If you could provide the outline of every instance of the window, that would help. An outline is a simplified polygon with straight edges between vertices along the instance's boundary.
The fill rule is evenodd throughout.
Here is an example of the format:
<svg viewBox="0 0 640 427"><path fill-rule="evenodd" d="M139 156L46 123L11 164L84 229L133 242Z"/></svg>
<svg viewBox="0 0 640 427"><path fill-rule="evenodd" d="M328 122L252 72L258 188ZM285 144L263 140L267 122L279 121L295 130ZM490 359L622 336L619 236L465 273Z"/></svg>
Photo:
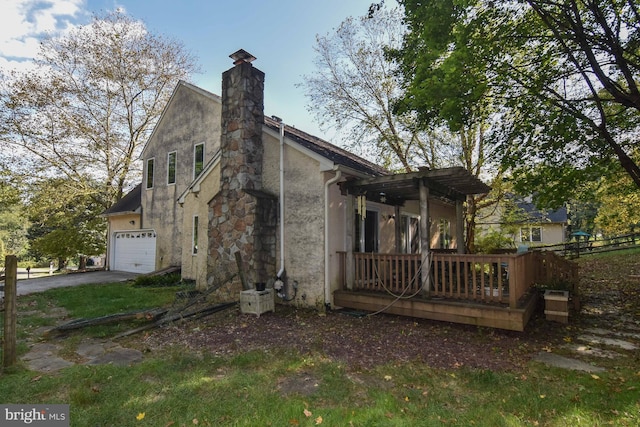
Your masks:
<svg viewBox="0 0 640 427"><path fill-rule="evenodd" d="M193 217L193 231L192 236L193 234L192 245L192 254L195 255L198 253L198 231L199 219L197 215Z"/></svg>
<svg viewBox="0 0 640 427"><path fill-rule="evenodd" d="M204 143L194 145L194 180L201 173L204 168Z"/></svg>
<svg viewBox="0 0 640 427"><path fill-rule="evenodd" d="M449 219L440 219L438 224L439 240L439 245L440 249L449 249L451 245L451 227Z"/></svg>
<svg viewBox="0 0 640 427"><path fill-rule="evenodd" d="M167 184L175 184L176 182L176 168L177 154L175 151L173 152L168 153L167 166Z"/></svg>
<svg viewBox="0 0 640 427"><path fill-rule="evenodd" d="M541 234L541 227L537 226L533 226L531 227L522 227L520 231L521 238L521 242L542 242Z"/></svg>
<svg viewBox="0 0 640 427"><path fill-rule="evenodd" d="M416 254L421 252L419 232L419 218L415 216L401 215L400 223L401 239L401 252L404 253Z"/></svg>
<svg viewBox="0 0 640 427"><path fill-rule="evenodd" d="M154 158L151 158L147 160L146 169L146 188L149 189L153 188L154 182Z"/></svg>
<svg viewBox="0 0 640 427"><path fill-rule="evenodd" d="M355 212L355 238L356 252L366 252L370 253L378 251L378 227L379 223L378 218L378 213L379 212L367 209L365 218L363 219Z"/></svg>

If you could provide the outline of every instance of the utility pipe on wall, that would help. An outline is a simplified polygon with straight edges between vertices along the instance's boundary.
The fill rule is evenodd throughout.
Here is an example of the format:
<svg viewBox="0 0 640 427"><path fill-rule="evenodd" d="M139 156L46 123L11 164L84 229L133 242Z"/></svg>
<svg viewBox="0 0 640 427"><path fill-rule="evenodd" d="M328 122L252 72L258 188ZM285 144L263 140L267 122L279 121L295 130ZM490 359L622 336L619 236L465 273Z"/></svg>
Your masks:
<svg viewBox="0 0 640 427"><path fill-rule="evenodd" d="M330 211L329 196L329 187L341 179L342 172L339 170L337 165L332 169L337 172L334 177L328 180L325 184L324 193L325 191L325 205L324 234L325 262L325 306L330 306L331 302L330 275L330 265L329 260L330 256L329 237L329 215Z"/></svg>
<svg viewBox="0 0 640 427"><path fill-rule="evenodd" d="M284 134L285 136L284 127L284 122L280 119L276 119L279 121L280 139L280 163L279 167L280 177L280 186L279 190L280 202L279 210L280 222L280 269L277 274L277 278L281 279L285 269L285 257L284 253L285 245L284 208L284 204L285 200L284 195Z"/></svg>

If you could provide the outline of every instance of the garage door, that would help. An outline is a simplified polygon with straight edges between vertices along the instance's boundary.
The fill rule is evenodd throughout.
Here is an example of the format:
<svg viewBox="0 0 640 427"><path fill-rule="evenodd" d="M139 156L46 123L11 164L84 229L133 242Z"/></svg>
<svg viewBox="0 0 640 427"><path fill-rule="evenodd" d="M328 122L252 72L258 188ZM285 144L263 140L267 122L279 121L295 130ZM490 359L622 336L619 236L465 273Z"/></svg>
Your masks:
<svg viewBox="0 0 640 427"><path fill-rule="evenodd" d="M113 270L140 273L148 273L155 270L155 261L156 235L154 231L128 231L124 232L115 232L114 257Z"/></svg>

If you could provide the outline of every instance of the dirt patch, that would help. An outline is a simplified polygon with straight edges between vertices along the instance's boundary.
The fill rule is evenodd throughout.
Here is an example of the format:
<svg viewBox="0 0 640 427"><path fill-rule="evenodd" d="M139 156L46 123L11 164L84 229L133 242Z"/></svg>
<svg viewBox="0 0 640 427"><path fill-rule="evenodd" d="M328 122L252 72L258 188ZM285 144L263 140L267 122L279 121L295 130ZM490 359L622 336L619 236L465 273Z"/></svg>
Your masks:
<svg viewBox="0 0 640 427"><path fill-rule="evenodd" d="M294 394L298 394L302 396L309 396L314 394L317 390L320 384L320 380L312 374L307 372L299 372L298 374L280 378L277 384L277 389L282 396L286 397Z"/></svg>
<svg viewBox="0 0 640 427"><path fill-rule="evenodd" d="M515 370L527 364L534 354L547 347L561 335L563 326L536 319L531 322L537 333L521 333L381 314L373 316L358 317L338 311L321 315L314 311L278 306L275 313L267 313L259 317L240 314L237 308L230 309L194 323L188 322L182 325L175 325L152 332L144 341L150 349L178 345L185 346L195 351L207 351L217 355L230 356L253 350L294 350L302 354L320 354L333 360L344 363L351 369L365 369L392 362L422 361L436 368L459 368L464 367L497 370Z"/></svg>
<svg viewBox="0 0 640 427"><path fill-rule="evenodd" d="M384 364L418 361L435 368L466 368L518 371L543 352L553 352L565 356L575 357L589 363L617 366L621 364L633 365L638 362L636 352L623 351L605 344L602 348L589 347L590 351L574 352L567 345L580 343L579 348L585 347L580 338L598 328L610 337L618 336L640 345L637 333L640 328L640 287L625 274L640 274L640 259L636 256L581 260L580 265L582 311L570 313L568 325L545 320L542 302L523 333L383 314L359 317L336 311L321 315L312 310L302 310L278 304L275 313L266 313L259 317L241 314L235 307L197 321L176 324L151 332L142 343L150 350L176 345L183 346L197 352L208 352L223 356L231 356L253 350L273 351L292 350L303 354L318 354L345 365L351 372L365 370ZM602 361L601 354L614 354L615 361ZM298 388L305 389L306 382L303 378L298 381ZM631 332L636 338L630 339Z"/></svg>

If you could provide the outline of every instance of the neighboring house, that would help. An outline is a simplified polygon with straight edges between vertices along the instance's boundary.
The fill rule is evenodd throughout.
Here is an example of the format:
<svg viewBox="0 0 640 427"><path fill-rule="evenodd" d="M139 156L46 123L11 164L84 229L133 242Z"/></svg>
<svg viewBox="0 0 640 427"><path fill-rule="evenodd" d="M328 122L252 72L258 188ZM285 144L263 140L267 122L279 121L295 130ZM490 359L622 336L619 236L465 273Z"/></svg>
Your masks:
<svg viewBox="0 0 640 427"><path fill-rule="evenodd" d="M566 206L555 210L538 210L529 198L521 199L510 197L496 207L490 207L480 214L480 219L477 223L480 236L492 230L512 237L514 242L515 246L525 245L531 247L562 244L567 240L568 216Z"/></svg>
<svg viewBox="0 0 640 427"><path fill-rule="evenodd" d="M431 171L426 169L410 174L392 175L381 167L320 139L263 114L264 74L251 65L252 57L242 50L233 55L234 66L223 74L221 97L184 82L178 84L142 153L144 168L143 183L105 213L109 221L108 268L147 272L180 265L183 278L195 280L199 289L217 287L221 298L238 298L240 290L237 261L239 253L243 272L249 282L282 283L279 299L301 305L322 308L333 305L333 294L344 282L343 254L352 252L427 253L433 248L462 252L462 203L466 195L488 191L488 187L461 168Z"/></svg>
<svg viewBox="0 0 640 427"><path fill-rule="evenodd" d="M520 225L518 234L516 238L519 243L528 244L532 246L563 244L567 239L568 216L566 207L562 207L555 210L538 210L533 203L525 201L518 203L518 207L524 211L528 219L527 223Z"/></svg>

